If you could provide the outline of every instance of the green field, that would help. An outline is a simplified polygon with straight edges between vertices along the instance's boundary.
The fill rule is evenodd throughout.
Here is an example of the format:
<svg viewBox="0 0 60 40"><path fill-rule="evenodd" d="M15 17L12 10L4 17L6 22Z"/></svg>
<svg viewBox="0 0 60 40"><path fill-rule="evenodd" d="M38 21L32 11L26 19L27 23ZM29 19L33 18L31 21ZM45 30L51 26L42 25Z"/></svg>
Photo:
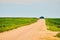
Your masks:
<svg viewBox="0 0 60 40"><path fill-rule="evenodd" d="M37 21L39 18L22 18L20 17L21 18L17 17L13 18L15 17L7 17L3 18L5 17L0 17L0 32L2 32L10 30L23 26L31 24ZM60 31L60 18L45 18L48 31L49 30L56 31Z"/></svg>
<svg viewBox="0 0 60 40"><path fill-rule="evenodd" d="M54 36L60 38L60 22L60 18L46 18L46 21L47 29L53 31L58 31L59 33L56 35Z"/></svg>
<svg viewBox="0 0 60 40"><path fill-rule="evenodd" d="M10 30L23 26L31 24L37 21L39 19L35 18L23 18L15 17L17 18L9 17L10 18L6 17L4 18L0 17L0 32L2 32Z"/></svg>
<svg viewBox="0 0 60 40"><path fill-rule="evenodd" d="M46 23L48 30L56 31L60 31L60 18L46 18Z"/></svg>

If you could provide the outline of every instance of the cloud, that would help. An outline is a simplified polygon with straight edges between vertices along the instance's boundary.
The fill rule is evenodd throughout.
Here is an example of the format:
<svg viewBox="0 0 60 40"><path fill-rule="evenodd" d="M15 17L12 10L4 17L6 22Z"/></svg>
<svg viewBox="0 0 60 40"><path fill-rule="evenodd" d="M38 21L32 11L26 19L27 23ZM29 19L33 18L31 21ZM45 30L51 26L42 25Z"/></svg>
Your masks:
<svg viewBox="0 0 60 40"><path fill-rule="evenodd" d="M56 2L60 1L60 0L0 0L0 3L12 3L16 4L14 3L19 4L27 4L38 3L42 3L51 2L49 3L53 2L51 3Z"/></svg>
<svg viewBox="0 0 60 40"><path fill-rule="evenodd" d="M0 0L0 3L11 3L22 4L27 4L32 3L32 0Z"/></svg>
<svg viewBox="0 0 60 40"><path fill-rule="evenodd" d="M0 0L1 4L3 1L4 3L8 2L12 2L15 3L13 2L17 3L20 2L18 3L24 2L24 3L28 2L26 3L35 2L43 2L54 1L60 1L60 0Z"/></svg>
<svg viewBox="0 0 60 40"><path fill-rule="evenodd" d="M0 2L29 2L33 0L31 0L0 0Z"/></svg>

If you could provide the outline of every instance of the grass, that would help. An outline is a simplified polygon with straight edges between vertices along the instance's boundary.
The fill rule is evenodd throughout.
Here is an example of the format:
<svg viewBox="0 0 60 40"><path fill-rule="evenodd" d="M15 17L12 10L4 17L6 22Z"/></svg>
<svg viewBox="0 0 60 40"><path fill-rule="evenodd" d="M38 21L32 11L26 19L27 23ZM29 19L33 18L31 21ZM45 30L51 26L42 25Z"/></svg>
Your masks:
<svg viewBox="0 0 60 40"><path fill-rule="evenodd" d="M7 17L3 18L5 17L0 17L0 32L4 32L7 31L18 28L19 27L20 27L31 24L37 21L39 19L37 18L23 18L19 17L21 18L17 17L13 18L14 17ZM46 18L46 23L48 30L55 31L59 31L60 32L60 18ZM56 36L57 37L59 37L60 39L60 34L59 32Z"/></svg>
<svg viewBox="0 0 60 40"><path fill-rule="evenodd" d="M31 24L37 21L39 19L35 18L23 18L15 17L17 18L9 17L10 18L7 17L3 18L5 17L0 17L0 32L2 32L10 30L23 26Z"/></svg>
<svg viewBox="0 0 60 40"><path fill-rule="evenodd" d="M59 32L56 36L56 37L60 38L60 34Z"/></svg>
<svg viewBox="0 0 60 40"><path fill-rule="evenodd" d="M0 17L0 32L2 32L10 30L23 26L31 24L37 21L39 19L37 18L23 18L19 17L21 18L17 17L13 18L14 17L7 17L3 18L5 17ZM46 23L48 30L55 31L60 31L60 18L46 18Z"/></svg>
<svg viewBox="0 0 60 40"><path fill-rule="evenodd" d="M47 29L53 31L58 31L59 33L54 37L56 37L60 38L60 18L46 18L46 21Z"/></svg>
<svg viewBox="0 0 60 40"><path fill-rule="evenodd" d="M46 18L46 23L48 30L56 31L60 31L60 18Z"/></svg>

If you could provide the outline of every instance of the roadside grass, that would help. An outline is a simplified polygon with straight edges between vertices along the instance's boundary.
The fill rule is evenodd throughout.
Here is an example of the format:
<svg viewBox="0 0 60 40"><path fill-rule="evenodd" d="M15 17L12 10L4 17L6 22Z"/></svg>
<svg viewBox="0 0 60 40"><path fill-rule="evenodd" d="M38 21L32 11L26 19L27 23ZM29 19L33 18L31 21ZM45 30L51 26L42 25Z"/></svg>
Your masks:
<svg viewBox="0 0 60 40"><path fill-rule="evenodd" d="M60 38L60 22L60 18L46 18L46 21L47 29L53 31L58 31L59 33L56 35L54 36Z"/></svg>
<svg viewBox="0 0 60 40"><path fill-rule="evenodd" d="M29 18L17 17L13 18L15 17L0 17L0 33L3 32L7 31L18 28L19 27L20 27L31 24L37 21L39 18ZM47 27L47 29L52 31L56 31L60 32L60 18L45 18ZM56 36L56 37L60 37L60 33L59 32Z"/></svg>
<svg viewBox="0 0 60 40"><path fill-rule="evenodd" d="M37 21L39 19L35 18L25 18L21 17L23 18L15 17L17 18L11 17L0 17L0 32L3 32L11 30L19 27L31 24Z"/></svg>
<svg viewBox="0 0 60 40"><path fill-rule="evenodd" d="M48 30L55 31L59 31L60 33L60 18L46 18L46 23Z"/></svg>
<svg viewBox="0 0 60 40"><path fill-rule="evenodd" d="M60 38L60 34L59 32L56 36L56 37Z"/></svg>

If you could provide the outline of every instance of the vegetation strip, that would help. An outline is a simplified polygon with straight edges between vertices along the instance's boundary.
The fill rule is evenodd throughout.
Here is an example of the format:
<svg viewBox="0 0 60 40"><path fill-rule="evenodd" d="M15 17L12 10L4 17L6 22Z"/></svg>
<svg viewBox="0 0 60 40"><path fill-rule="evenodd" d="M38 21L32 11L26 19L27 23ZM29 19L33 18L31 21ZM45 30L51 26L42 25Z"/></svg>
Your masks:
<svg viewBox="0 0 60 40"><path fill-rule="evenodd" d="M31 24L37 21L37 18L22 18L16 17L18 18L8 17L4 18L6 17L2 18L4 17L1 18L0 16L0 32L2 32L10 30L23 26Z"/></svg>

